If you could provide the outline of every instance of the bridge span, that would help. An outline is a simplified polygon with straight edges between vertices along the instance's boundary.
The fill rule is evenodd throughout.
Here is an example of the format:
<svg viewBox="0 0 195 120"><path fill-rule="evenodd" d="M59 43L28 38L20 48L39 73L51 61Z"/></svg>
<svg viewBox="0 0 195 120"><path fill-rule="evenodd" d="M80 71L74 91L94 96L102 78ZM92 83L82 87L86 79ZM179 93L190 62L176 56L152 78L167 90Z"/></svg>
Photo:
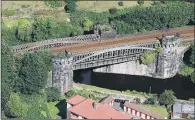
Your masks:
<svg viewBox="0 0 195 120"><path fill-rule="evenodd" d="M158 30L150 32L150 33L133 35L129 36L120 37L115 39L103 40L101 40L101 35L95 32L93 34L78 36L63 38L56 39L50 40L41 41L37 42L24 44L20 45L12 46L11 48L14 53L20 53L31 52L36 51L42 49L49 49L53 51L53 52L57 52L64 51L64 49L68 49L68 51L71 47L71 50L76 47L75 44L80 45L86 45L85 48L93 47L93 45L103 46L108 47L104 45L108 44L113 46L117 45L118 46L124 44L128 44L128 42L142 40L143 43L149 42L153 39L154 41L156 37L160 37L163 34L168 35L172 35L178 33L182 36L180 37L194 36L194 26L184 26L186 27L171 28L173 29L165 30ZM77 45L77 52L79 51Z"/></svg>
<svg viewBox="0 0 195 120"><path fill-rule="evenodd" d="M157 37L152 37L149 35L145 35L144 37L134 38L126 38L117 40L101 41L86 44L82 44L56 48L50 49L54 56L52 60L53 65L52 76L53 87L59 88L62 94L67 91L72 87L73 79L73 72L74 70L90 68L94 68L111 65L118 64L116 65L127 63L131 61L139 60L142 55L143 55L145 51L154 51L155 55L155 59L150 68L151 65L145 66L149 69L152 69L148 75L148 76L153 77L165 79L166 78L172 77L176 74L179 69L181 60L183 57L182 49L184 51L183 43L190 42L194 42L194 35L191 33L183 33L182 35L176 34L176 35ZM157 52L157 47L162 47L162 52ZM108 72L102 69L101 68L100 72ZM127 64L130 69L132 64ZM123 68L127 67L125 64ZM60 51L63 54L59 54ZM127 73L130 74L132 73Z"/></svg>

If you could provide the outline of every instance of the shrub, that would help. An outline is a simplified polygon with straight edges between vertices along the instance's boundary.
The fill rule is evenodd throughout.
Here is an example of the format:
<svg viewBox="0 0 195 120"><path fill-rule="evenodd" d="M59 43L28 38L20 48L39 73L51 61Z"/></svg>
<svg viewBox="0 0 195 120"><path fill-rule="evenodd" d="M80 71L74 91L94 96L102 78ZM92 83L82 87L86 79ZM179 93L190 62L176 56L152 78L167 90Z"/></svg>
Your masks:
<svg viewBox="0 0 195 120"><path fill-rule="evenodd" d="M146 65L152 64L155 59L155 53L153 52L148 52L148 51L144 53L141 57L141 62Z"/></svg>
<svg viewBox="0 0 195 120"><path fill-rule="evenodd" d="M141 99L139 98L134 98L134 101L139 104L140 102L141 104Z"/></svg>
<svg viewBox="0 0 195 120"><path fill-rule="evenodd" d="M122 1L118 2L119 7L120 6L123 6L124 5Z"/></svg>
<svg viewBox="0 0 195 120"><path fill-rule="evenodd" d="M12 10L4 9L2 12L2 16L11 16L16 15L22 13L21 11L16 10Z"/></svg>
<svg viewBox="0 0 195 120"><path fill-rule="evenodd" d="M140 5L144 4L144 0L137 0L137 3Z"/></svg>
<svg viewBox="0 0 195 120"><path fill-rule="evenodd" d="M65 95L68 99L69 98L75 95L76 95L76 91L75 90L71 90L67 92L66 91Z"/></svg>
<svg viewBox="0 0 195 120"><path fill-rule="evenodd" d="M110 8L109 11L110 14L113 14L117 12L117 9L115 8Z"/></svg>
<svg viewBox="0 0 195 120"><path fill-rule="evenodd" d="M76 4L76 0L66 0L65 3L66 1L65 11L70 12L74 12L76 9L77 5Z"/></svg>
<svg viewBox="0 0 195 120"><path fill-rule="evenodd" d="M58 89L53 87L49 88L46 88L47 100L48 102L52 102L60 100L60 93Z"/></svg>
<svg viewBox="0 0 195 120"><path fill-rule="evenodd" d="M62 7L62 1L58 1L54 0L56 1L44 1L45 4L49 7L54 8L58 7Z"/></svg>
<svg viewBox="0 0 195 120"><path fill-rule="evenodd" d="M30 7L30 5L21 5L21 8L26 8Z"/></svg>
<svg viewBox="0 0 195 120"><path fill-rule="evenodd" d="M183 65L181 69L180 69L178 73L181 75L185 76L189 76L194 72L194 68L192 67L186 66L188 65Z"/></svg>

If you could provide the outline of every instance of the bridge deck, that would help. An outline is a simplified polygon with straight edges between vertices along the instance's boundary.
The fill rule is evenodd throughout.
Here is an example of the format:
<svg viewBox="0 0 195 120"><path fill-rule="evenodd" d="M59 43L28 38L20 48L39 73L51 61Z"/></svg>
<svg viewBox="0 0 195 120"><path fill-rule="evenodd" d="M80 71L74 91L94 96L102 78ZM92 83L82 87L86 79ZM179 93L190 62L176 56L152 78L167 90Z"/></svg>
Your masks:
<svg viewBox="0 0 195 120"><path fill-rule="evenodd" d="M162 36L162 34L166 35L166 36L170 35L174 35L177 33L179 33L181 37L185 40L194 39L194 27L186 27L188 28L184 28L178 29L179 28L163 31L158 31L151 33L139 35L129 36L124 37L111 40L104 40L91 43L80 44L68 46L64 46L51 49L52 54L53 53L64 52L65 50L69 52L76 53L82 53L91 51L95 51L103 49L110 47L114 47L126 45L129 45L141 43L148 43L155 42L157 39L158 38Z"/></svg>

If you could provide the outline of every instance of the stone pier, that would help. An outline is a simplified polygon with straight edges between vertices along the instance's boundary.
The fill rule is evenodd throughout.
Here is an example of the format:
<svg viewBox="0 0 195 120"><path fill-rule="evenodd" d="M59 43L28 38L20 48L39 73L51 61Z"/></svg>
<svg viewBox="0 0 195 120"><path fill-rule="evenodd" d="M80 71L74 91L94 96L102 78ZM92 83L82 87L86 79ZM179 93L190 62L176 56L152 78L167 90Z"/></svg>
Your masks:
<svg viewBox="0 0 195 120"><path fill-rule="evenodd" d="M73 62L73 57L59 56L61 57L57 56L59 57L53 57L52 60L53 65L52 76L52 87L58 88L61 93L61 95L62 95L73 87L73 64L72 60Z"/></svg>

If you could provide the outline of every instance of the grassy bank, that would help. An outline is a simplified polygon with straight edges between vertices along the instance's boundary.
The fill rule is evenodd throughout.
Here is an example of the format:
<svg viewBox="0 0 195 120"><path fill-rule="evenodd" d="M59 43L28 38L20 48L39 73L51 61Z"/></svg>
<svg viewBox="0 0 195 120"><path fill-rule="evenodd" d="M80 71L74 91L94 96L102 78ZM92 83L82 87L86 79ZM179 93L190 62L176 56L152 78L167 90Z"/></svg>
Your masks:
<svg viewBox="0 0 195 120"><path fill-rule="evenodd" d="M114 94L129 95L137 97L141 97L148 98L152 96L152 94L148 94L144 92L138 92L134 90L132 91L128 90L124 91L111 90L111 89L102 88L94 86L82 84L75 84L75 85L77 89L81 89L93 91L101 92L101 93Z"/></svg>

